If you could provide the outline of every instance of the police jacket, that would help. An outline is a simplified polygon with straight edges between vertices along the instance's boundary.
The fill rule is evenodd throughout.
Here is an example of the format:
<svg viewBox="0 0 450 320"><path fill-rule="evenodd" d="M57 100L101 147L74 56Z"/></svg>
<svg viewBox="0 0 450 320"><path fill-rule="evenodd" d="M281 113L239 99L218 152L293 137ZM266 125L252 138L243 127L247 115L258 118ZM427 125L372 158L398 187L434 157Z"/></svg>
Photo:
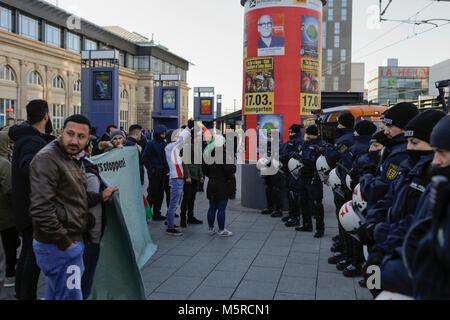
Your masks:
<svg viewBox="0 0 450 320"><path fill-rule="evenodd" d="M320 156L318 140L310 140L306 141L300 146L301 150L300 158L300 162L302 162L304 166L300 172L300 179L308 179L313 178L318 176L316 165L317 160Z"/></svg>
<svg viewBox="0 0 450 320"><path fill-rule="evenodd" d="M387 213L387 220L383 222L375 229L374 236L376 243L374 250L381 250L385 253L391 253L396 248L401 247L407 228L405 231L405 222L410 221L410 217L414 215L418 207L419 200L425 192L430 180L430 175L429 170L433 158L432 154L423 157L410 171L400 175L399 181L396 186L392 196L389 191L388 196L389 200L384 202L384 208L381 206L369 212L375 215L378 214L381 216ZM408 159L407 163L411 165Z"/></svg>
<svg viewBox="0 0 450 320"><path fill-rule="evenodd" d="M362 193L365 197L368 204L368 210L378 201L384 198L390 187L392 185L398 180L400 164L408 158L406 150L407 145L407 141L403 133L390 140L388 145L385 148L382 154L381 164L380 165L375 176L370 174L362 176L360 180Z"/></svg>
<svg viewBox="0 0 450 320"><path fill-rule="evenodd" d="M165 152L165 147L168 145L165 139L161 138L160 134L163 133L164 130L158 126L155 129L154 135L154 139L149 142L146 147L143 154L143 163L146 168L149 175L156 174L160 176L166 176L169 172L169 167L166 159Z"/></svg>
<svg viewBox="0 0 450 320"><path fill-rule="evenodd" d="M410 229L407 234L402 248L402 255L404 264L413 284L413 296L417 299L450 299L450 203L448 200L450 184L447 187L447 200L443 208L446 213L441 221L433 220L432 206L428 201L427 206L422 207L419 213L415 217ZM436 223L436 233L433 230L433 223Z"/></svg>
<svg viewBox="0 0 450 320"><path fill-rule="evenodd" d="M324 156L326 157L327 162L331 168L335 168L337 163L342 160L343 156L344 155L349 152L350 149L353 145L355 141L354 133L354 129L342 129L341 131L342 135L337 139L334 146L329 146L325 148Z"/></svg>
<svg viewBox="0 0 450 320"><path fill-rule="evenodd" d="M377 170L380 160L380 152L367 152L354 160L350 174L352 181L352 189L354 189L359 182L361 177L366 174L375 174Z"/></svg>
<svg viewBox="0 0 450 320"><path fill-rule="evenodd" d="M289 138L291 139L284 144L283 144L280 150L280 160L283 165L283 170L286 175L286 182L288 187L294 187L296 181L290 173L288 168L288 164L290 160L294 155L294 154L299 152L299 148L304 140L299 133Z"/></svg>

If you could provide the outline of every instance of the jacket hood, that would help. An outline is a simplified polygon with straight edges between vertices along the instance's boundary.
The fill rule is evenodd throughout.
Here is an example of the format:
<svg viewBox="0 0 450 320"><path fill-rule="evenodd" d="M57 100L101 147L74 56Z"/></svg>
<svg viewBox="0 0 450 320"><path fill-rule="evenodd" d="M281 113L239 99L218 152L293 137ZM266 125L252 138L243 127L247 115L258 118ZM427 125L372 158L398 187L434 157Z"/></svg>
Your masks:
<svg viewBox="0 0 450 320"><path fill-rule="evenodd" d="M0 130L0 157L7 159L8 161L10 160L10 156L9 141L8 133L6 130L2 130L1 132Z"/></svg>
<svg viewBox="0 0 450 320"><path fill-rule="evenodd" d="M166 126L164 125L158 125L154 130L154 138L161 136L159 135L161 134L168 131Z"/></svg>
<svg viewBox="0 0 450 320"><path fill-rule="evenodd" d="M10 128L8 134L10 138L14 141L16 141L25 136L31 136L29 135L38 136L42 136L40 132L35 128L28 123L29 122L25 122L19 125L15 125Z"/></svg>
<svg viewBox="0 0 450 320"><path fill-rule="evenodd" d="M100 141L98 145L98 149L101 151L103 151L108 148L112 148L114 147L111 142L107 141Z"/></svg>

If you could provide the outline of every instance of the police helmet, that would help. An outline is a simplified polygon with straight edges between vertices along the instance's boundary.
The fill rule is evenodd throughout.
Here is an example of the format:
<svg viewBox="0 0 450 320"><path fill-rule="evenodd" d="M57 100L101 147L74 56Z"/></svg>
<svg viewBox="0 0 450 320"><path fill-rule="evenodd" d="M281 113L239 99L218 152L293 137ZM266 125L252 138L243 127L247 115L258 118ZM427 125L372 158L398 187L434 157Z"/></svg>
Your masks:
<svg viewBox="0 0 450 320"><path fill-rule="evenodd" d="M346 185L351 192L352 190L351 185L352 181L352 177L351 179L350 175L347 174L346 177Z"/></svg>
<svg viewBox="0 0 450 320"><path fill-rule="evenodd" d="M295 179L298 179L300 175L300 170L305 166L300 161L294 158L293 158L289 160L288 164L288 168L290 172Z"/></svg>
<svg viewBox="0 0 450 320"><path fill-rule="evenodd" d="M352 201L349 201L343 205L340 211L339 216L339 221L344 230L348 233L353 237L359 241L359 239L357 235L357 231L360 227L360 222L364 222L364 218L356 212L353 208Z"/></svg>
<svg viewBox="0 0 450 320"><path fill-rule="evenodd" d="M384 290L377 296L375 300L390 300L394 301L395 300L415 300L412 297L397 293L385 290Z"/></svg>
<svg viewBox="0 0 450 320"><path fill-rule="evenodd" d="M316 162L316 168L318 172L319 176L323 183L327 183L328 181L328 175L331 169L326 160L325 156L321 155Z"/></svg>
<svg viewBox="0 0 450 320"><path fill-rule="evenodd" d="M330 187L334 190L338 190L340 189L342 185L342 181L338 174L337 167L330 172L328 179L328 183Z"/></svg>
<svg viewBox="0 0 450 320"><path fill-rule="evenodd" d="M354 210L356 210L359 214L364 215L365 215L365 211L367 207L367 202L365 201L361 191L361 186L359 183L355 188L352 197L352 199Z"/></svg>
<svg viewBox="0 0 450 320"><path fill-rule="evenodd" d="M267 157L261 157L257 162L257 169L262 170L267 169L270 165L271 160Z"/></svg>

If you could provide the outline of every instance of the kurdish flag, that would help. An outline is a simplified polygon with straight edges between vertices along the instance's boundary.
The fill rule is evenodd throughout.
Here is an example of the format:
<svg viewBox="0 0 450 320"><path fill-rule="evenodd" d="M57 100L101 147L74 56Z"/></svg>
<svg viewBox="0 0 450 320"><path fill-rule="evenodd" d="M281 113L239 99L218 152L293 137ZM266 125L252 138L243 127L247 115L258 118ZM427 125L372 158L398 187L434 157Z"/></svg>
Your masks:
<svg viewBox="0 0 450 320"><path fill-rule="evenodd" d="M201 121L198 121L197 123L202 130L205 138L205 140L207 143L207 145L204 151L205 154L209 154L214 148L213 139L211 132L205 127Z"/></svg>
<svg viewBox="0 0 450 320"><path fill-rule="evenodd" d="M148 201L144 194L143 196L144 206L145 207L146 217L147 220L151 220L152 218L152 210L149 203L148 202Z"/></svg>

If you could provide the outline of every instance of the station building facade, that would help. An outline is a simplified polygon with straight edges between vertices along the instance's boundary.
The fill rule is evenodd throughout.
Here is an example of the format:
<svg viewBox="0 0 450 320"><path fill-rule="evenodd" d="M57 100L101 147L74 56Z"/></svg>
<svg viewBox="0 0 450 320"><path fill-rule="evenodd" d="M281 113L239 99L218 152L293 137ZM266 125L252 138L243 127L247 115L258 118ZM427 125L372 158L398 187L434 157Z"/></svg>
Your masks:
<svg viewBox="0 0 450 320"><path fill-rule="evenodd" d="M152 114L154 107L154 74L178 74L180 80L170 84L180 87L180 122L186 124L188 117L188 98L190 89L187 82L188 61L172 53L166 48L136 33L127 31L118 26L100 27L81 18L75 17L64 10L40 0L0 0L0 127L26 120L26 104L33 99L45 99L49 104L51 116L55 130L60 128L67 117L73 114L81 112L81 51L111 49L120 50L119 66L119 125L128 131L129 125L137 123L147 130L153 127Z"/></svg>

